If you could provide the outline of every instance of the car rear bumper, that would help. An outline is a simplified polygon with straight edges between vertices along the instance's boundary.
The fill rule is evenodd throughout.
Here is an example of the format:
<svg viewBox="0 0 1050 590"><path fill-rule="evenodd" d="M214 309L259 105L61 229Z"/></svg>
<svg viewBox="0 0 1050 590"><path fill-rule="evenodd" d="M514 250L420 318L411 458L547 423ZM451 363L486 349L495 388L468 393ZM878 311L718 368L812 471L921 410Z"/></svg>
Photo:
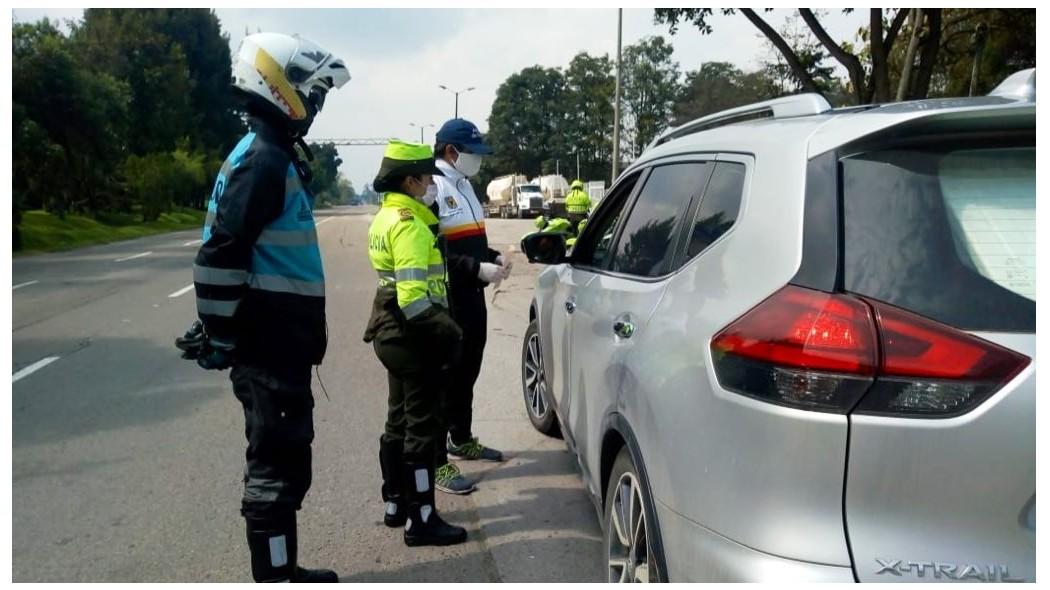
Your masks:
<svg viewBox="0 0 1050 590"><path fill-rule="evenodd" d="M671 582L785 582L789 581L810 582L856 582L851 567L804 562L764 553L739 544L677 514L657 501L657 510L668 572Z"/></svg>

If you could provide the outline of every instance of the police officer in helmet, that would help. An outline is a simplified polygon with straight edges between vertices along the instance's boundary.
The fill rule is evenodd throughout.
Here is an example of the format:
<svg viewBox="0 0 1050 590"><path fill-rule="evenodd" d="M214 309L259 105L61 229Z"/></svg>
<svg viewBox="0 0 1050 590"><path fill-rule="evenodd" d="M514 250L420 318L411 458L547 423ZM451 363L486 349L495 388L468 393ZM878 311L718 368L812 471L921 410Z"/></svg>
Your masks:
<svg viewBox="0 0 1050 590"><path fill-rule="evenodd" d="M180 346L205 369L232 369L230 376L235 395L244 408L247 444L242 513L244 518L254 581L338 582L336 574L328 570L308 570L298 566L296 513L311 484L311 445L314 434L310 367L321 363L326 347L324 278L312 211L314 198L308 193L309 169L295 151L324 102L327 91L343 86L351 78L344 62L313 43L292 35L261 33L245 37L233 61L233 85L247 112L250 131L228 155L217 177L209 205L202 245L195 260L194 275L198 314L204 329L191 353L182 341Z"/></svg>

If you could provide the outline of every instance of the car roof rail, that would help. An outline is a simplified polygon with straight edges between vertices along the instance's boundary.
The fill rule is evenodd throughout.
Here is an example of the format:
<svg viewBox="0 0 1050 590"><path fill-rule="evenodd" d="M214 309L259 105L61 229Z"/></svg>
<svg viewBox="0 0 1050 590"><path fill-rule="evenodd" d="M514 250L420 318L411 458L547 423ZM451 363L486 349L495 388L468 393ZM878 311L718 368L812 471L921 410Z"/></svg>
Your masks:
<svg viewBox="0 0 1050 590"><path fill-rule="evenodd" d="M989 93L989 96L997 96L1014 99L1027 102L1036 102L1035 68L1024 69L1009 76L1005 79Z"/></svg>
<svg viewBox="0 0 1050 590"><path fill-rule="evenodd" d="M646 150L669 141L688 135L715 128L751 120L770 118L777 119L815 115L829 111L833 108L824 97L815 92L782 97L726 110L699 118L677 127L668 129L659 135L647 146Z"/></svg>

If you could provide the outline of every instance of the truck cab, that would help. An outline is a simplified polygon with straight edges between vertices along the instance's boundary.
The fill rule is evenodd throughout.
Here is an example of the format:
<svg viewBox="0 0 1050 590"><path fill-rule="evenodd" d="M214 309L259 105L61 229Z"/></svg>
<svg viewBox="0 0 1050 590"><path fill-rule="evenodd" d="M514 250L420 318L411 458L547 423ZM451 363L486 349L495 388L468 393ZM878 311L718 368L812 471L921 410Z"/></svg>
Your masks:
<svg viewBox="0 0 1050 590"><path fill-rule="evenodd" d="M544 197L541 188L538 184L520 184L514 186L513 191L514 196L513 200L517 213L518 218L534 217L543 213Z"/></svg>

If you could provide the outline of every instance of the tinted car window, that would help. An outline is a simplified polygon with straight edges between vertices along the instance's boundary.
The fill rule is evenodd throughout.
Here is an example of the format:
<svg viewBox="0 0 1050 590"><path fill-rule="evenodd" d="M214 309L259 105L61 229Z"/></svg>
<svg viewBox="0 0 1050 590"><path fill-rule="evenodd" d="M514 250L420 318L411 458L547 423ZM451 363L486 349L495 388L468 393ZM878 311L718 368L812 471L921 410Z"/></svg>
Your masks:
<svg viewBox="0 0 1050 590"><path fill-rule="evenodd" d="M953 149L879 151L843 160L844 200L845 288L893 304L962 329L981 331L1035 332L1035 148Z"/></svg>
<svg viewBox="0 0 1050 590"><path fill-rule="evenodd" d="M690 162L660 166L653 169L646 181L625 223L612 260L611 270L618 272L646 277L659 276L671 271L674 250L673 245L677 227L689 208L692 197L702 190L709 172L709 163Z"/></svg>
<svg viewBox="0 0 1050 590"><path fill-rule="evenodd" d="M595 216L586 226L579 239L572 255L574 264L604 268L608 260L617 226L628 198L640 175L636 173L617 185L616 189L606 198L607 202L602 203L595 212Z"/></svg>
<svg viewBox="0 0 1050 590"><path fill-rule="evenodd" d="M688 259L698 255L726 232L734 223L739 212L745 177L745 168L743 164L728 162L718 162L715 166L693 225L687 253Z"/></svg>

